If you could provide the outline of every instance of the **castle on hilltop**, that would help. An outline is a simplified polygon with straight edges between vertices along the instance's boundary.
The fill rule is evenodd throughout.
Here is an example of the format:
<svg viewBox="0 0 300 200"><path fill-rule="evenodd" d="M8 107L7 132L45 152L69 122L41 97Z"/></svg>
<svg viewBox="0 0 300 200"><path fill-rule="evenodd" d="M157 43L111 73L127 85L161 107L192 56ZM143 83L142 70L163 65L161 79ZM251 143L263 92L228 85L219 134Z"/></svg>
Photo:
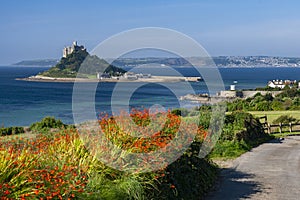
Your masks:
<svg viewBox="0 0 300 200"><path fill-rule="evenodd" d="M85 47L83 45L79 46L77 45L77 41L75 41L71 44L73 45L71 46L64 47L63 52L63 58L65 58L69 55L75 51L84 50L85 50Z"/></svg>

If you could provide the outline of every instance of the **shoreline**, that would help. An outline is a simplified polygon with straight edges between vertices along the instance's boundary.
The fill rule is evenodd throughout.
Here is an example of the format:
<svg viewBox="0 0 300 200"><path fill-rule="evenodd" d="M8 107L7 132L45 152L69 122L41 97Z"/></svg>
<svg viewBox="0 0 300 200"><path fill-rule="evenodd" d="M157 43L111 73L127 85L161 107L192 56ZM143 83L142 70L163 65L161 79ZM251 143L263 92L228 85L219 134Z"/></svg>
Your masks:
<svg viewBox="0 0 300 200"><path fill-rule="evenodd" d="M198 82L195 77L195 79L189 79L194 77L190 77L170 76L153 76L150 78L142 78L135 80L131 80L123 78L118 79L114 78L101 79L75 78L61 78L49 77L37 75L38 76L33 76L25 78L16 78L15 80L23 81L42 82L63 82L67 83L80 82L133 82L131 83L138 82L147 82L151 83L160 82L187 82L185 81L194 82Z"/></svg>

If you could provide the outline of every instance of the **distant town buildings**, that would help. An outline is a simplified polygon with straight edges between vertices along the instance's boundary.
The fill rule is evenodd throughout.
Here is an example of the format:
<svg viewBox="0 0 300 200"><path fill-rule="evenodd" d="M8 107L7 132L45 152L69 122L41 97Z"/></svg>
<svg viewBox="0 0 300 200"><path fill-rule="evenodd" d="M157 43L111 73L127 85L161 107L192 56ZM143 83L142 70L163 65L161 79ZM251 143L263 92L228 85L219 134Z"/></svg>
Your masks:
<svg viewBox="0 0 300 200"><path fill-rule="evenodd" d="M299 67L300 65L300 58L286 57L282 57L262 56L220 56L218 57L213 57L215 64L220 67L266 67L270 66L277 67Z"/></svg>
<svg viewBox="0 0 300 200"><path fill-rule="evenodd" d="M129 80L133 80L144 79L150 78L152 77L151 74L146 74L130 72L126 72L123 76L119 77L118 78ZM99 72L95 75L97 75L97 79L108 79L115 78L117 77L111 77L110 74L106 73L101 73Z"/></svg>
<svg viewBox="0 0 300 200"><path fill-rule="evenodd" d="M63 52L63 58L65 58L69 55L75 51L81 50L85 50L85 47L83 45L79 46L77 45L77 41L75 41L71 44L73 45L71 46L64 47Z"/></svg>
<svg viewBox="0 0 300 200"><path fill-rule="evenodd" d="M272 94L273 98L274 97L282 91L278 90L279 91L264 90L260 91L256 90L255 91L251 90L236 90L234 83L233 85L230 85L230 90L225 90L218 92L216 96L218 97L225 98L237 98L235 97L245 98L252 97L258 93L265 95L268 93ZM298 87L299 90L300 88L300 81L294 80L295 81L289 80L273 80L268 82L268 87L273 88L278 88L282 89L286 87L287 86L291 88L294 87Z"/></svg>
<svg viewBox="0 0 300 200"><path fill-rule="evenodd" d="M137 74L133 72L128 72L124 74L124 78L130 80L135 80L143 78L151 78L151 74L145 74L139 73Z"/></svg>
<svg viewBox="0 0 300 200"><path fill-rule="evenodd" d="M111 78L110 74L106 73L102 73L98 72L97 75L97 79L102 79L100 80L105 79L110 79Z"/></svg>
<svg viewBox="0 0 300 200"><path fill-rule="evenodd" d="M278 88L282 89L287 86L292 87L295 83L296 85L297 81L286 80L282 81L284 80L273 80L268 82L268 87L274 88Z"/></svg>

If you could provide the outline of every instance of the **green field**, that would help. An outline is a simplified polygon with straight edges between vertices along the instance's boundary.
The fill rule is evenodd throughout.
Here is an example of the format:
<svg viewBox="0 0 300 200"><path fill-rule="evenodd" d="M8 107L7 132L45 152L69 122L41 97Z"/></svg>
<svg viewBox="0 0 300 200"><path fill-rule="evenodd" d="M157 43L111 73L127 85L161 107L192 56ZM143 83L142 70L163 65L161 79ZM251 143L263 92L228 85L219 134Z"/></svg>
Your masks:
<svg viewBox="0 0 300 200"><path fill-rule="evenodd" d="M261 117L266 115L267 117L268 122L271 123L280 116L283 115L288 115L293 117L297 119L300 119L300 111L249 111L249 113L250 113L257 117Z"/></svg>

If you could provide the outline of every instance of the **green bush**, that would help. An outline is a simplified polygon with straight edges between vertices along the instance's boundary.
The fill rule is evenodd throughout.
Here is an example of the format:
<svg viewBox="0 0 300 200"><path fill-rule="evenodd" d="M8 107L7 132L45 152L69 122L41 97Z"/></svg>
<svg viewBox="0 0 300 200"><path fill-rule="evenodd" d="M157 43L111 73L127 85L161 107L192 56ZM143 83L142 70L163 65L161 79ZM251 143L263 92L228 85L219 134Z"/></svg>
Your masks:
<svg viewBox="0 0 300 200"><path fill-rule="evenodd" d="M283 115L281 116L280 116L272 122L276 124L277 124L281 123L286 124L294 122L297 123L299 120L291 116L287 115Z"/></svg>
<svg viewBox="0 0 300 200"><path fill-rule="evenodd" d="M53 117L45 117L39 122L38 122L31 124L30 129L30 130L35 131L47 131L53 128L65 128L68 126L64 124L63 124L61 120L56 119Z"/></svg>
<svg viewBox="0 0 300 200"><path fill-rule="evenodd" d="M259 120L255 118L252 114L244 112L238 111L237 111L226 117L227 121L225 119L225 127L229 125L231 123L235 132L235 139L240 140L250 141L255 139L267 137L267 135L264 131L264 129L262 125Z"/></svg>
<svg viewBox="0 0 300 200"><path fill-rule="evenodd" d="M200 111L199 118L199 125L203 127L204 129L208 129L210 124L211 116L211 112L207 111L202 111L201 113Z"/></svg>
<svg viewBox="0 0 300 200"><path fill-rule="evenodd" d="M188 116L189 112L187 109L183 108L178 108L180 109L175 109L171 111L171 113L176 115L179 116L185 117Z"/></svg>
<svg viewBox="0 0 300 200"><path fill-rule="evenodd" d="M300 96L300 91L296 88L288 88L284 89L284 91L276 96L276 97L281 98L287 97L291 98L298 97Z"/></svg>
<svg viewBox="0 0 300 200"><path fill-rule="evenodd" d="M268 92L265 96L258 92L255 96L244 99L237 99L232 102L228 102L228 107L227 107L230 112L239 110L248 111L270 111L275 110L273 111L292 110L299 110L300 108L300 91L296 88L288 88L290 87L283 89L282 92L274 97L269 93Z"/></svg>
<svg viewBox="0 0 300 200"><path fill-rule="evenodd" d="M228 158L236 157L249 150L253 147L267 140L272 138L267 134L266 134L262 125L259 120L249 113L241 111L237 111L225 116L225 123L223 127L223 131L219 139L209 157L230 157Z"/></svg>
<svg viewBox="0 0 300 200"><path fill-rule="evenodd" d="M0 136L3 136L10 135L23 133L25 132L23 127L9 127L5 128L0 128Z"/></svg>
<svg viewBox="0 0 300 200"><path fill-rule="evenodd" d="M209 190L214 184L215 180L217 176L217 168L211 161L207 159L199 158L198 155L201 145L200 143L195 142L187 149L186 153L174 162L166 167L164 171L165 176L161 177L158 181L157 189L155 189L150 192L152 195L148 196L148 199L160 200L161 199L192 199L190 200L198 199L202 199L203 197Z"/></svg>

